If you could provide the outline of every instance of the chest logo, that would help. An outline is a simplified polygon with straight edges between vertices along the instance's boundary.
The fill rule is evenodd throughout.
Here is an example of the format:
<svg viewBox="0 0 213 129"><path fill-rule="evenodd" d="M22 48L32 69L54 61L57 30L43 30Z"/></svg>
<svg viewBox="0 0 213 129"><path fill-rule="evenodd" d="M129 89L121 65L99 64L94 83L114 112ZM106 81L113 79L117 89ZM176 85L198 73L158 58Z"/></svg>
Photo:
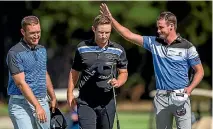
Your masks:
<svg viewBox="0 0 213 129"><path fill-rule="evenodd" d="M182 57L183 55L183 53L181 52L176 51L172 50L168 50L168 51L167 55L170 56L178 56Z"/></svg>
<svg viewBox="0 0 213 129"><path fill-rule="evenodd" d="M110 60L112 60L116 58L114 55L109 54L108 53L105 57Z"/></svg>

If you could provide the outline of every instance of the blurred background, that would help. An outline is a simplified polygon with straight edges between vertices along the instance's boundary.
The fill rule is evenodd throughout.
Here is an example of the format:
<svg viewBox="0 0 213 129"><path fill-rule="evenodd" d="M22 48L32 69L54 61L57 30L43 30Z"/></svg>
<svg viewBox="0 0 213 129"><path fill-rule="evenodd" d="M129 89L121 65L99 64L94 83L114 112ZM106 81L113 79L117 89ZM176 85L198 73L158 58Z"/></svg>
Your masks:
<svg viewBox="0 0 213 129"><path fill-rule="evenodd" d="M91 28L94 19L99 13L99 7L102 1L41 1L43 2L35 1L12 1L0 1L1 25L3 30L2 37L4 45L1 49L1 59L0 64L2 72L0 94L0 121L5 121L0 123L0 129L9 129L13 128L8 117L7 105L8 101L7 89L8 73L6 62L6 54L11 47L21 40L21 35L20 31L22 18L28 15L35 15L40 18L42 32L41 35L41 44L47 48L48 56L48 71L50 75L56 91L64 89L64 95L67 87L68 78L74 55L75 50L77 45L80 41L89 39L94 36ZM200 56L205 71L205 75L202 81L197 88L204 89L203 94L199 95L199 89L197 94L192 96L192 110L195 114L196 121L197 121L212 115L212 59L212 1L206 1L154 1L105 1L114 17L117 21L132 31L141 35L155 35L157 30L156 25L156 19L161 11L171 11L177 16L178 24L178 32L183 37L187 39L195 45ZM135 45L125 40L113 29L110 39L119 43L125 48L129 63L128 67L129 75L128 82L117 91L118 109L121 127L123 129L154 129L154 119L152 107L152 91L155 90L155 81L151 53L142 48ZM72 114L66 103L66 99L60 99L59 104L60 107L66 115L70 125Z"/></svg>

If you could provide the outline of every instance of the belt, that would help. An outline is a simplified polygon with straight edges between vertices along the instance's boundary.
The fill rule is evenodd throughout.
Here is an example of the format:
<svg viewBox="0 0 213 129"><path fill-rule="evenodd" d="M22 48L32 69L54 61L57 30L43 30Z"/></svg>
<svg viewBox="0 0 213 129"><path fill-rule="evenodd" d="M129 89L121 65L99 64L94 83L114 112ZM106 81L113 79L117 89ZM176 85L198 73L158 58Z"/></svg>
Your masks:
<svg viewBox="0 0 213 129"><path fill-rule="evenodd" d="M155 94L158 94L161 95L159 94L169 96L172 92L176 92L173 90L157 90L157 93ZM184 93L176 93L176 96L184 96Z"/></svg>
<svg viewBox="0 0 213 129"><path fill-rule="evenodd" d="M23 99L24 99L26 98L22 95L10 95L10 98Z"/></svg>
<svg viewBox="0 0 213 129"><path fill-rule="evenodd" d="M169 94L175 91L171 90L157 90L157 94Z"/></svg>
<svg viewBox="0 0 213 129"><path fill-rule="evenodd" d="M10 95L10 98L20 99L24 99L26 98L22 95ZM44 98L36 98L39 100L47 99L47 97L42 97Z"/></svg>

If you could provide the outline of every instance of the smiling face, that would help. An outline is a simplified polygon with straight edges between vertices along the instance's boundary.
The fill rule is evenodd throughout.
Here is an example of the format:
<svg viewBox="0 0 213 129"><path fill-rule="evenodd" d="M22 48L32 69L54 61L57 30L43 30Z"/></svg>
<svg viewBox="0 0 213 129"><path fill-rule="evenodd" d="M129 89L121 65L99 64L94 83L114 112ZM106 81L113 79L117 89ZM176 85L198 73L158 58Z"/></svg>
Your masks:
<svg viewBox="0 0 213 129"><path fill-rule="evenodd" d="M28 45L36 46L38 43L40 39L41 33L40 24L31 24L33 25L28 25L24 28L26 29L21 29L21 32L24 38L27 42L28 43L30 44Z"/></svg>
<svg viewBox="0 0 213 129"><path fill-rule="evenodd" d="M37 45L40 39L41 35L41 31L39 19L35 16L27 16L23 18L21 22L21 27L22 25L21 32L25 41L31 46L32 46L32 47Z"/></svg>
<svg viewBox="0 0 213 129"><path fill-rule="evenodd" d="M92 29L94 33L95 37L95 41L100 44L105 45L107 44L110 37L111 31L111 27L112 29L111 24L102 24L100 25L99 25L95 28L96 27L92 27Z"/></svg>
<svg viewBox="0 0 213 129"><path fill-rule="evenodd" d="M169 12L162 12L157 19L157 33L158 33L160 38L165 39L167 39L172 33L176 33L177 25L177 21L176 17L173 13Z"/></svg>
<svg viewBox="0 0 213 129"><path fill-rule="evenodd" d="M159 35L160 38L165 39L169 36L171 29L170 25L168 25L168 23L164 20L166 19L161 19L157 21L157 31Z"/></svg>

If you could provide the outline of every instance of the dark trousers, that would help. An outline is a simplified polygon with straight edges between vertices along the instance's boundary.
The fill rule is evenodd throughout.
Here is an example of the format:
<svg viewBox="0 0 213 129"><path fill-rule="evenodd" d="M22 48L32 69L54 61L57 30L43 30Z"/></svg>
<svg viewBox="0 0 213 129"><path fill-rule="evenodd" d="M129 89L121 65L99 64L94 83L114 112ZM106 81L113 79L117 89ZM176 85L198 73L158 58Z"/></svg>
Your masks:
<svg viewBox="0 0 213 129"><path fill-rule="evenodd" d="M84 104L78 104L78 110L77 108L78 113L80 129L112 129L113 127L114 120L115 114L115 110L114 99L113 99L106 105L101 105L94 107Z"/></svg>

